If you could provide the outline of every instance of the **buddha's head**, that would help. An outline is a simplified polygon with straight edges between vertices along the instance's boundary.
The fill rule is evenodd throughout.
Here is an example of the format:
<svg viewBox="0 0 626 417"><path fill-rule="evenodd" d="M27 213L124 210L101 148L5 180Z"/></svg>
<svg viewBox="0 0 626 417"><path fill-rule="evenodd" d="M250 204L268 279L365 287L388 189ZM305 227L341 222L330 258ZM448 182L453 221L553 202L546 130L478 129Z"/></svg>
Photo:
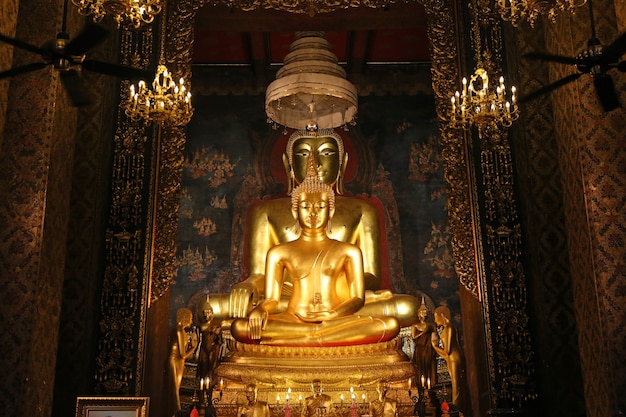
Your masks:
<svg viewBox="0 0 626 417"><path fill-rule="evenodd" d="M321 380L317 379L314 379L311 384L312 391L315 396L319 396L322 393L323 389L322 385Z"/></svg>
<svg viewBox="0 0 626 417"><path fill-rule="evenodd" d="M335 194L331 187L320 180L316 173L313 159L309 157L307 175L303 182L294 189L291 196L292 200L292 214L302 229L318 229L326 227L334 214L335 208Z"/></svg>
<svg viewBox="0 0 626 417"><path fill-rule="evenodd" d="M428 310L425 304L425 301L423 296L422 299L421 304L417 312L418 320L423 323L426 319L428 314Z"/></svg>
<svg viewBox="0 0 626 417"><path fill-rule="evenodd" d="M193 321L193 315L192 311L187 308L179 308L176 313L176 321L178 325L183 327L185 328L190 327Z"/></svg>
<svg viewBox="0 0 626 417"><path fill-rule="evenodd" d="M387 392L389 388L389 384L386 383L382 381L380 381L377 385L376 389L379 396L379 399L382 400L386 397Z"/></svg>
<svg viewBox="0 0 626 417"><path fill-rule="evenodd" d="M307 165L312 158L318 178L324 183L336 189L340 195L343 191L343 177L347 163L348 156L345 151L342 139L333 129L320 129L316 131L308 130L298 130L292 134L287 144L286 153L282 156L289 180L289 193L296 184L301 184L307 176Z"/></svg>
<svg viewBox="0 0 626 417"><path fill-rule="evenodd" d="M205 298L200 301L197 308L197 313L199 321L205 323L209 323L213 320L214 312L213 308L210 303L209 295L207 294Z"/></svg>
<svg viewBox="0 0 626 417"><path fill-rule="evenodd" d="M254 403L256 399L256 385L252 383L246 385L246 397L249 403Z"/></svg>
<svg viewBox="0 0 626 417"><path fill-rule="evenodd" d="M451 313L449 308L445 306L440 306L436 308L434 312L435 322L438 326L442 326L449 322L451 318Z"/></svg>

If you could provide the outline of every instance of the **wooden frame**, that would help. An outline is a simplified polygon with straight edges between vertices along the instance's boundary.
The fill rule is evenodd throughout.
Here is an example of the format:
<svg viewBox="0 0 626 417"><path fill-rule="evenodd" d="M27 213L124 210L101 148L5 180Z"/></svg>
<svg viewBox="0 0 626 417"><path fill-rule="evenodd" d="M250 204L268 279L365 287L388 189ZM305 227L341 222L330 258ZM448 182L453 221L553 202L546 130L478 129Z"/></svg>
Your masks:
<svg viewBox="0 0 626 417"><path fill-rule="evenodd" d="M76 417L148 417L149 397L78 397L76 405Z"/></svg>

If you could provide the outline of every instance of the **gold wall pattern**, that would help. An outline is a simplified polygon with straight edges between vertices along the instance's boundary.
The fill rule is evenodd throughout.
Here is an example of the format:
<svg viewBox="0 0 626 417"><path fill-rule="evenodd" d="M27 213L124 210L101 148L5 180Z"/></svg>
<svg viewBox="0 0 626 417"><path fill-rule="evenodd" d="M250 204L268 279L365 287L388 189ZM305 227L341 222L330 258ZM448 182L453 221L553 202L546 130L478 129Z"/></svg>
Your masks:
<svg viewBox="0 0 626 417"><path fill-rule="evenodd" d="M107 181L102 181L109 176L112 139L115 127L110 121L114 120L115 106L118 98L117 81L113 78L91 72L82 73L92 104L79 108L78 113L74 166L69 212L67 251L59 334L60 345L57 355L57 371L53 415L71 415L76 405L76 393L85 392L82 387L94 385L93 373L84 371L93 368L93 354L96 342L93 337L99 326L97 319L100 304L98 284L102 278L99 261L104 251L104 240L93 236L102 236L110 191ZM105 42L90 51L90 58L108 62L115 62L118 50L114 42ZM82 25L84 20L80 15L70 14L77 26Z"/></svg>
<svg viewBox="0 0 626 417"><path fill-rule="evenodd" d="M602 404L614 404L624 410L626 401L622 394L626 385L626 345L623 328L626 318L623 308L617 306L626 304L626 295L621 289L626 273L623 267L625 243L611 240L613 234L623 235L626 208L623 203L626 191L623 181L624 149L618 138L623 138L624 125L622 109L608 114L602 113L594 96L591 80L586 76L554 94L554 99L563 104L555 109L556 136L561 152L561 168L566 177L564 206L568 233L574 298L577 318L582 370L585 375L585 394L587 414L592 417L602 415ZM558 27L567 37L556 36L552 49L567 55L574 54L585 48L588 34L573 31L571 27L589 27L589 14L583 11ZM616 38L615 17L612 13L594 13L596 28L604 43ZM611 1L594 2L594 10L610 10ZM617 89L624 90L623 77L614 76ZM556 76L562 76L568 73L566 68L555 68Z"/></svg>
<svg viewBox="0 0 626 417"><path fill-rule="evenodd" d="M530 302L530 326L533 330L537 368L538 392L550 392L550 401L544 404L548 413L578 416L584 411L584 400L578 343L569 259L567 235L563 212L564 178L559 168L559 150L555 138L555 129L550 94L522 105L522 117L511 130L511 142L515 144L514 150L517 178L520 185L519 197L521 222L525 229L524 251L527 259L534 260L526 264L528 295ZM548 66L536 61L517 59L512 67L519 68L519 78L516 82L520 92L529 92L549 83ZM511 39L515 39L519 54L546 49L546 32L553 27L540 22L532 29L520 28L507 32Z"/></svg>
<svg viewBox="0 0 626 417"><path fill-rule="evenodd" d="M59 82L57 73L50 70L28 74L19 81L5 84L6 113L1 116L4 127L0 141L1 148L0 193L3 203L0 207L0 276L2 280L2 354L0 360L3 371L1 386L3 414L43 416L52 408L53 397L51 387L54 382L58 335L58 328L50 323L57 324L61 306L68 214L65 203L69 200L77 112L71 108ZM16 23L17 2L9 2L3 13L3 26L31 44L42 44L54 37L60 26L62 5L55 1L42 1L35 4L24 1L19 6L21 13ZM6 63L18 66L33 62L32 53L17 49ZM59 104L51 108L50 103ZM68 26L74 28L72 21Z"/></svg>

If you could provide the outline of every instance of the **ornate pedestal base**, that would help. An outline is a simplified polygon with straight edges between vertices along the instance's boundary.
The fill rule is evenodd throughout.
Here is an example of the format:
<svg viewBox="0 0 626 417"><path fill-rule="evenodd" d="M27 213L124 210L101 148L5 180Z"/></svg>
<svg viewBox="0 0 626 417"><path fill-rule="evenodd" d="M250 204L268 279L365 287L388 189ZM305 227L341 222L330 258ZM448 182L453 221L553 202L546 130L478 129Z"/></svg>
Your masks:
<svg viewBox="0 0 626 417"><path fill-rule="evenodd" d="M402 349L402 340L398 338L385 343L339 347L282 347L259 345L250 345L234 342L230 354L224 358L217 370L218 377L230 382L244 386L252 382L259 387L309 387L312 380L319 379L325 387L332 388L363 386L373 386L380 381L392 384L407 381L414 376L414 370L410 361Z"/></svg>
<svg viewBox="0 0 626 417"><path fill-rule="evenodd" d="M383 382L389 386L388 395L397 405L397 416L413 415L413 403L409 394L409 380L415 376L413 366L402 348L402 337L385 343L339 347L282 347L259 345L249 345L230 341L230 351L222 360L216 371L217 377L224 385L223 391L213 392L212 401L218 417L236 417L239 406L246 401L245 388L247 384L255 384L257 391L256 399L267 405L270 417L299 416L308 396L312 395L311 384L313 380L320 380L324 394L331 397L332 407L324 412L328 417L345 417L368 414L371 401L377 400L379 395L376 389L379 382Z"/></svg>

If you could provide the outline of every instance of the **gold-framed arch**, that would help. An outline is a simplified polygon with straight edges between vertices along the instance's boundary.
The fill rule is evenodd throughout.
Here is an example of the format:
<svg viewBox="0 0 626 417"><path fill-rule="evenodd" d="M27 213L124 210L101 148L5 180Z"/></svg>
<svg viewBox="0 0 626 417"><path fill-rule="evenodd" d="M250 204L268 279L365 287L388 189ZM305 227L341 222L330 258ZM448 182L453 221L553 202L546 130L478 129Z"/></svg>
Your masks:
<svg viewBox="0 0 626 417"><path fill-rule="evenodd" d="M485 342L486 333L481 302L481 272L482 253L475 193L474 167L470 153L470 136L451 128L447 122L451 96L458 89L457 82L461 77L461 64L464 52L461 47L459 22L463 21L457 2L450 0L422 0L414 2L423 5L427 17L431 56L431 76L437 115L440 127L440 141L447 191L449 224L455 260L455 267L460 283L464 326L468 322L473 331L465 337L467 360L472 360L478 370L469 383L476 387L472 395L477 398L489 389ZM150 243L145 252L144 288L149 288L146 319L140 326L140 347L137 353L137 392L158 397L163 393L163 382L157 372L167 354L167 328L169 309L169 289L174 277L180 188L186 138L185 128L166 125L158 129L153 147L154 162L150 195L150 207L146 229L146 241ZM225 4L231 7L243 7L239 4L210 0L182 0L168 3L163 55L169 68L175 76L193 80L191 76L195 15L200 8L214 4ZM373 7L370 1L353 0L348 2L337 3L336 10L352 7ZM272 8L270 2L247 3L247 8Z"/></svg>

